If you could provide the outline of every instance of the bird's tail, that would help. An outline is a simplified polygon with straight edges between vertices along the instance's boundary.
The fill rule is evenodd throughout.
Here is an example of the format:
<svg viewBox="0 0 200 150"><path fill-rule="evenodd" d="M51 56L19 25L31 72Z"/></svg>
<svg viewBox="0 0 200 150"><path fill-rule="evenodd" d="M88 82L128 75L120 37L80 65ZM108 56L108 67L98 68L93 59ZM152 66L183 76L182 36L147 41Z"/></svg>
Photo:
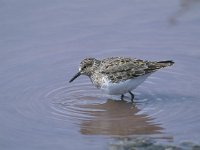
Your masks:
<svg viewBox="0 0 200 150"><path fill-rule="evenodd" d="M172 66L174 63L174 61L170 60L166 60L168 61L158 61L157 64L161 66L159 67L165 67Z"/></svg>

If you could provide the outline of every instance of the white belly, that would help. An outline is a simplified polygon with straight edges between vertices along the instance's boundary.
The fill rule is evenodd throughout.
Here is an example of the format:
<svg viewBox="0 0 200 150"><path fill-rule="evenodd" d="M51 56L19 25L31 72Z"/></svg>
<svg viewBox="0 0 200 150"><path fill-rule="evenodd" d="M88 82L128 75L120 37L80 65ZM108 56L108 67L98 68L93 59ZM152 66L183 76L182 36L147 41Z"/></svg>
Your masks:
<svg viewBox="0 0 200 150"><path fill-rule="evenodd" d="M108 80L106 78L102 79L104 80L104 84L101 87L102 90L106 93L112 95L120 95L128 92L131 91L141 84L150 74L146 74L148 75L142 75L144 76L137 77L133 79L128 79L128 80L117 83L112 83Z"/></svg>

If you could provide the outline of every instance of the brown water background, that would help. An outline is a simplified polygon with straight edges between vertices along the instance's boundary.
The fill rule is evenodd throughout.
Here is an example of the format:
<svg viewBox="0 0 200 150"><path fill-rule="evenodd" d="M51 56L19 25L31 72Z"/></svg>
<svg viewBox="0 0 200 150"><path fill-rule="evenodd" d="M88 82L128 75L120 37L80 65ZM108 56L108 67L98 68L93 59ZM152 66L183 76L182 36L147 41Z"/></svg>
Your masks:
<svg viewBox="0 0 200 150"><path fill-rule="evenodd" d="M0 0L0 150L33 150L37 149L82 150L96 150L109 149L111 143L117 143L119 138L134 137L147 137L156 139L159 143L170 143L176 145L185 141L200 144L200 71L200 0L152 0L148 1L140 0L119 0L93 1L63 0L59 1L47 0L17 0ZM71 84L67 81L77 72L79 63L84 58L89 56L100 59L111 56L124 56L152 60L166 60L171 59L175 61L175 65L155 73L139 87L134 92L136 97L135 104L130 104L130 97L126 96L126 101L119 101L119 96L109 96L102 93L92 85L87 77L80 77Z"/></svg>

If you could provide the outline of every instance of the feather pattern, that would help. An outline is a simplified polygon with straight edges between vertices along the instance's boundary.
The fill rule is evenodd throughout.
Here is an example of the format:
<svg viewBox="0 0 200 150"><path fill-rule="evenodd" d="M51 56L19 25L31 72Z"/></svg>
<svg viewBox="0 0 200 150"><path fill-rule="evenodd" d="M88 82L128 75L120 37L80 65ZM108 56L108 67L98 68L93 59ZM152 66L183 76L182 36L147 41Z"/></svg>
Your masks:
<svg viewBox="0 0 200 150"><path fill-rule="evenodd" d="M174 62L170 60L164 61L150 61L133 58L117 57L110 57L112 58L107 58L102 60L98 60L94 58L87 58L83 60L80 64L79 71L70 81L71 82L75 79L80 75L87 75L91 80L94 85L98 88L103 89L106 93L111 94L123 94L129 92L134 89L139 85L151 74L161 68L162 68L173 65L175 63Z"/></svg>

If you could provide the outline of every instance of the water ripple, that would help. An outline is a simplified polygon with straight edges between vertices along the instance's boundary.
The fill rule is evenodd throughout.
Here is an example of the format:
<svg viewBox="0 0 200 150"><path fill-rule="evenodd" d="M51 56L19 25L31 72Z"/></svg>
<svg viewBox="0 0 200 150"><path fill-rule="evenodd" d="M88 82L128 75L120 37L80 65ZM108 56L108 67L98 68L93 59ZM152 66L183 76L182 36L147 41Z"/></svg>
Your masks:
<svg viewBox="0 0 200 150"><path fill-rule="evenodd" d="M99 91L91 86L91 84L84 83L80 83L82 84L78 84L69 86L60 87L52 90L45 95L45 96L49 102L48 103L50 104L50 108L55 116L59 118L68 119L78 119L78 120L82 118L87 119L91 117L87 115L87 111L94 111L91 109L88 110L88 109L81 108L78 106L93 103L98 103L98 101L103 99L101 93L99 93Z"/></svg>

